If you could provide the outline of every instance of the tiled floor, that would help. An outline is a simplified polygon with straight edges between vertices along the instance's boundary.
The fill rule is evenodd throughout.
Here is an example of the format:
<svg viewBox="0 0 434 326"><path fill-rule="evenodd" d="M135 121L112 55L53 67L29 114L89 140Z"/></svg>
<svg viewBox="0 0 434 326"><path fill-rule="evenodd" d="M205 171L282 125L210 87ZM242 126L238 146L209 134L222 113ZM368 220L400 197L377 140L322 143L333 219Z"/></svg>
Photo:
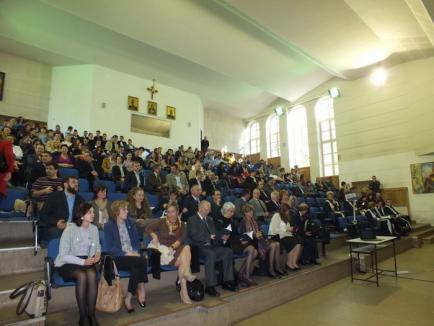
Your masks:
<svg viewBox="0 0 434 326"><path fill-rule="evenodd" d="M398 270L409 272L408 274L401 274L398 279L388 276L380 277L380 287L377 288L375 284L356 282L352 284L349 277L292 301L238 323L237 326L261 326L266 325L281 326L285 325L322 326L386 326L390 325L397 326L434 326L434 245L427 245L422 248L412 249L398 256ZM393 269L393 260L389 259L380 265Z"/></svg>

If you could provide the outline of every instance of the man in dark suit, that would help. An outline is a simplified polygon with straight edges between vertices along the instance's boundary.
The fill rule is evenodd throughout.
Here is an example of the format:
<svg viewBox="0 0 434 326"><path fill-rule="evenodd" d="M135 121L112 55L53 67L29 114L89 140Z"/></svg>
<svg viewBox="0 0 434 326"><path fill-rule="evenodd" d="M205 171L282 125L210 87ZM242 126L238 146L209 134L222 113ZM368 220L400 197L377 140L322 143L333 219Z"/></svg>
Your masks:
<svg viewBox="0 0 434 326"><path fill-rule="evenodd" d="M244 218L244 214L242 212L242 207L247 204L250 198L250 190L248 189L243 189L242 193L240 198L235 199L234 206L235 204L235 208L234 219L237 219L235 220L240 221Z"/></svg>
<svg viewBox="0 0 434 326"><path fill-rule="evenodd" d="M267 205L267 209L271 215L279 211L281 206L279 201L279 197L280 195L278 191L275 191L271 193L271 200L265 205Z"/></svg>
<svg viewBox="0 0 434 326"><path fill-rule="evenodd" d="M93 183L99 178L93 159L92 155L90 151L88 151L83 154L83 159L78 160L76 164L77 170L78 168L79 176L80 178L87 179L91 184L91 188L93 187Z"/></svg>
<svg viewBox="0 0 434 326"><path fill-rule="evenodd" d="M259 180L257 189L258 188L260 192L260 198L263 202L267 204L271 199L270 197L266 192L264 188L264 182L263 180Z"/></svg>
<svg viewBox="0 0 434 326"><path fill-rule="evenodd" d="M206 153L209 147L209 142L206 136L205 135L204 139L201 140L201 149L202 153Z"/></svg>
<svg viewBox="0 0 434 326"><path fill-rule="evenodd" d="M132 164L133 168L132 171L128 172L125 178L124 185L124 191L127 192L132 188L135 187L140 187L144 189L145 183L144 177L140 173L140 172L142 168L140 162L136 160L134 160L133 165Z"/></svg>
<svg viewBox="0 0 434 326"><path fill-rule="evenodd" d="M184 222L188 222L189 217L190 217L197 213L200 201L200 195L202 191L200 187L201 186L195 185L191 187L190 191L190 195L189 195L184 199L183 204L183 213L181 217L182 221Z"/></svg>
<svg viewBox="0 0 434 326"><path fill-rule="evenodd" d="M161 191L162 184L164 183L162 180L162 176L160 175L161 171L161 167L157 164L153 166L153 173L152 173L147 177L146 182L146 187L147 191L153 194L159 194Z"/></svg>
<svg viewBox="0 0 434 326"><path fill-rule="evenodd" d="M369 183L369 188L372 192L374 194L381 192L380 187L381 187L381 183L377 180L376 176L372 176L372 178L370 182Z"/></svg>
<svg viewBox="0 0 434 326"><path fill-rule="evenodd" d="M223 279L222 288L231 291L235 291L236 289L233 282L234 281L233 260L232 249L225 247L217 246L216 232L213 219L208 216L211 207L209 202L203 200L199 205L198 213L190 217L187 226L187 240L190 244L199 248L199 254L205 258L206 293L214 297L220 295L215 289L217 282L215 267L216 262L222 261Z"/></svg>
<svg viewBox="0 0 434 326"><path fill-rule="evenodd" d="M256 171L252 171L249 176L245 179L244 184L243 182L244 188L250 189L251 194L255 188L257 188L258 185L256 177Z"/></svg>
<svg viewBox="0 0 434 326"><path fill-rule="evenodd" d="M68 176L63 183L64 190L54 192L48 197L43 206L40 213L39 230L41 240L49 242L52 239L59 238L66 227L67 223L71 223L73 218L76 214L78 208L81 203L85 202L83 198L77 194L78 190L78 179L74 176Z"/></svg>

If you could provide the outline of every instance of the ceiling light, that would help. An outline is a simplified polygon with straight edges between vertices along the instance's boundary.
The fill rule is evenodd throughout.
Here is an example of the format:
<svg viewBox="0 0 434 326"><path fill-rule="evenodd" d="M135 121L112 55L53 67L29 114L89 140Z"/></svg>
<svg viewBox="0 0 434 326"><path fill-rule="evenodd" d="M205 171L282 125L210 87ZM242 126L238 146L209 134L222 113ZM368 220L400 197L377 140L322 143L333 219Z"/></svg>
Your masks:
<svg viewBox="0 0 434 326"><path fill-rule="evenodd" d="M280 106L279 106L274 109L274 110L277 115L280 116L284 113L283 108Z"/></svg>
<svg viewBox="0 0 434 326"><path fill-rule="evenodd" d="M337 98L341 96L340 91L337 87L334 87L328 90L328 92L329 96L334 99L335 98Z"/></svg>
<svg viewBox="0 0 434 326"><path fill-rule="evenodd" d="M373 85L378 86L384 85L387 79L388 73L387 75L387 71L383 68L376 68L376 70L375 68L371 74L370 79L370 80Z"/></svg>

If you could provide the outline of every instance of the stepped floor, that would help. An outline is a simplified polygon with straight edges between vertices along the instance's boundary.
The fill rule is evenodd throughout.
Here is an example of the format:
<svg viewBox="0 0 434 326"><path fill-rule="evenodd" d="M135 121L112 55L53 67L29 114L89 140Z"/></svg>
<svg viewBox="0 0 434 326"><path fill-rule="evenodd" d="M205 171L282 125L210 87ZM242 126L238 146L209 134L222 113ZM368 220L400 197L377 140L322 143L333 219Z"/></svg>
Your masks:
<svg viewBox="0 0 434 326"><path fill-rule="evenodd" d="M398 256L398 270L410 272L397 278L386 276L381 277L379 289L373 284L357 282L352 284L349 278L345 278L301 297L235 324L239 326L261 326L266 324L276 326L293 325L316 326L345 326L349 325L358 326L385 326L389 325L400 326L434 326L434 245L427 245L421 248L408 250ZM393 267L393 260L388 258L383 264L388 267Z"/></svg>

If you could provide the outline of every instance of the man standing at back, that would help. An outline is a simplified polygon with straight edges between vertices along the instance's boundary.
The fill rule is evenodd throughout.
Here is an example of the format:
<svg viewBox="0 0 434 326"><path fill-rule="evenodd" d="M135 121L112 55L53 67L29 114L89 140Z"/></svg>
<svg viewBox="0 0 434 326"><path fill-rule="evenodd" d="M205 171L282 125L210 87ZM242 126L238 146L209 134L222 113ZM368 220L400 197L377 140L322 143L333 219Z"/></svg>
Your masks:
<svg viewBox="0 0 434 326"><path fill-rule="evenodd" d="M231 291L237 290L234 284L233 258L231 249L226 247L217 246L216 232L213 219L208 216L211 206L208 201L200 201L198 213L190 217L187 224L187 242L190 244L199 248L199 254L205 258L205 264L206 286L205 292L209 295L214 297L220 295L215 289L217 282L215 267L216 262L221 261L222 263L223 281L222 288Z"/></svg>

